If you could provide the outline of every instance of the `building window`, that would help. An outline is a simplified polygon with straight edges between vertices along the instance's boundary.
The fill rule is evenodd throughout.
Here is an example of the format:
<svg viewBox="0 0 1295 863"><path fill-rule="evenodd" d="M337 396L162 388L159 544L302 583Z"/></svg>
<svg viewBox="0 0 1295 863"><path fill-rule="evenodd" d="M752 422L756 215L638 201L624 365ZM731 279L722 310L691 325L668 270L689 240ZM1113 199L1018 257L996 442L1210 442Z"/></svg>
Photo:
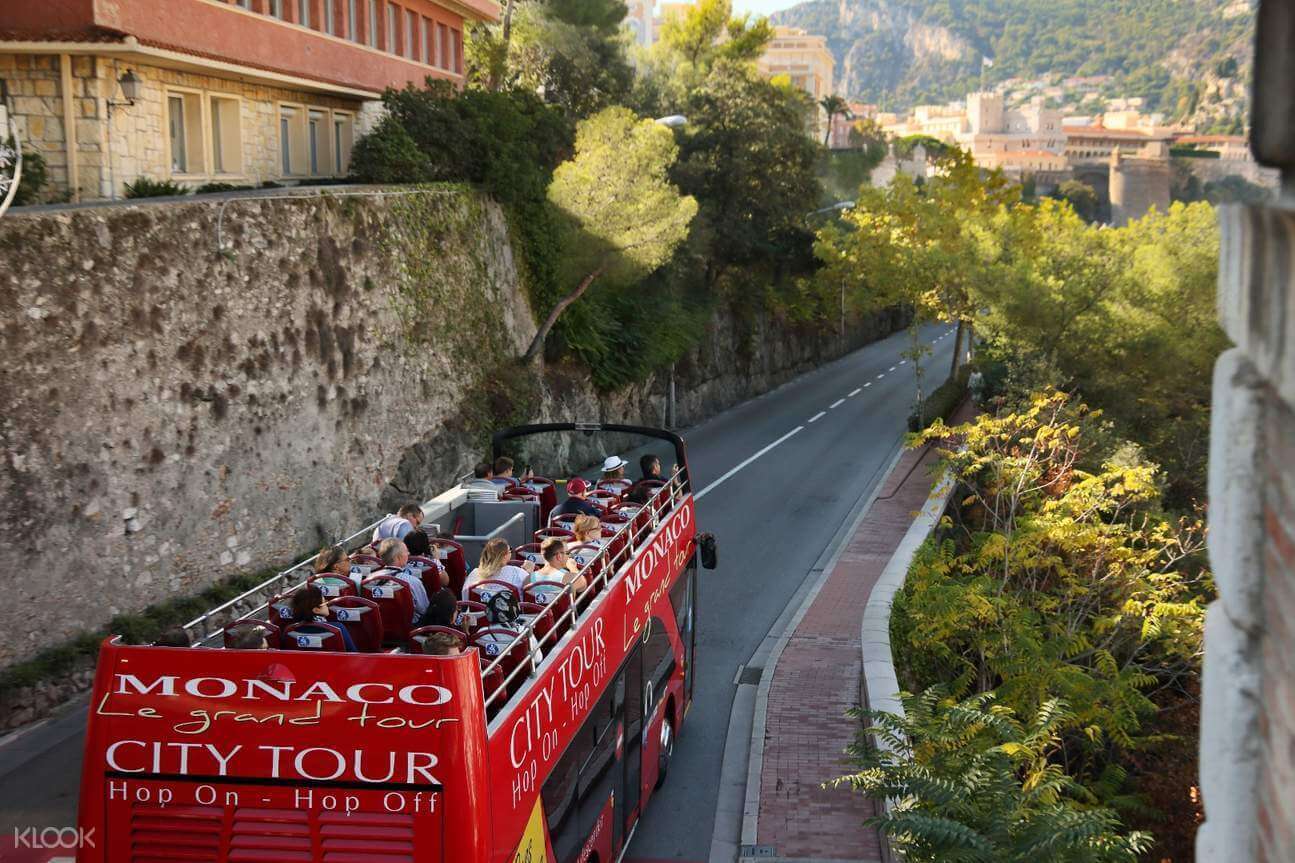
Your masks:
<svg viewBox="0 0 1295 863"><path fill-rule="evenodd" d="M313 176L318 176L328 173L332 168L331 147L331 136L329 135L327 114L321 110L311 110L308 114L307 131L308 155L310 169L309 173Z"/></svg>
<svg viewBox="0 0 1295 863"><path fill-rule="evenodd" d="M359 41L359 36L357 26L358 21L357 16L357 0L347 0L347 30L346 37L353 41Z"/></svg>
<svg viewBox="0 0 1295 863"><path fill-rule="evenodd" d="M279 118L279 138L282 175L287 176L306 174L306 169L309 164L309 154L307 145L304 112L298 108L290 106L281 106Z"/></svg>
<svg viewBox="0 0 1295 863"><path fill-rule="evenodd" d="M171 159L171 170L173 174L204 173L202 115L202 104L199 94L170 92L167 97L169 150Z"/></svg>
<svg viewBox="0 0 1295 863"><path fill-rule="evenodd" d="M298 18L297 23L304 27L310 27L311 23L310 8L311 0L299 0L298 5Z"/></svg>
<svg viewBox="0 0 1295 863"><path fill-rule="evenodd" d="M457 74L462 74L462 51L461 32L458 30L452 30L452 45L453 51L451 68Z"/></svg>
<svg viewBox="0 0 1295 863"><path fill-rule="evenodd" d="M282 20L284 18L283 9L283 0L270 0L269 5L270 14L274 17Z"/></svg>
<svg viewBox="0 0 1295 863"><path fill-rule="evenodd" d="M216 96L212 96L210 100L213 169L214 173L241 174L241 137L239 109L240 105L237 99Z"/></svg>
<svg viewBox="0 0 1295 863"><path fill-rule="evenodd" d="M429 49L429 32L432 27L431 22L424 16L421 20L421 47L420 60L425 64L431 64L431 55Z"/></svg>
<svg viewBox="0 0 1295 863"><path fill-rule="evenodd" d="M335 35L336 26L335 25L335 15L336 13L334 0L324 0L324 19L323 23L325 32L330 35Z"/></svg>
<svg viewBox="0 0 1295 863"><path fill-rule="evenodd" d="M437 36L435 48L435 60L434 64L436 68L444 69L447 65L446 59L448 55L448 28L443 24L436 24L437 32Z"/></svg>
<svg viewBox="0 0 1295 863"><path fill-rule="evenodd" d="M413 11L406 10L405 17L405 56L410 59L416 59L415 48L415 43L416 23L417 17Z"/></svg>
<svg viewBox="0 0 1295 863"><path fill-rule="evenodd" d="M236 0L238 6L242 8L250 10L251 8L251 0Z"/></svg>
<svg viewBox="0 0 1295 863"><path fill-rule="evenodd" d="M367 27L367 44L372 48L377 48L377 29L378 23L377 4L377 0L368 0Z"/></svg>
<svg viewBox="0 0 1295 863"><path fill-rule="evenodd" d="M182 96L172 96L168 98L169 114L169 127L171 158L171 172L176 173L186 173L188 168L185 139L184 106Z"/></svg>
<svg viewBox="0 0 1295 863"><path fill-rule="evenodd" d="M332 153L334 161L334 173L338 176L343 176L349 171L349 164L353 142L353 119L348 115L335 113L333 117L333 130Z"/></svg>
<svg viewBox="0 0 1295 863"><path fill-rule="evenodd" d="M397 35L398 23L398 13L397 8L394 3L388 3L386 9L386 42L384 47L387 52L395 54L399 54Z"/></svg>

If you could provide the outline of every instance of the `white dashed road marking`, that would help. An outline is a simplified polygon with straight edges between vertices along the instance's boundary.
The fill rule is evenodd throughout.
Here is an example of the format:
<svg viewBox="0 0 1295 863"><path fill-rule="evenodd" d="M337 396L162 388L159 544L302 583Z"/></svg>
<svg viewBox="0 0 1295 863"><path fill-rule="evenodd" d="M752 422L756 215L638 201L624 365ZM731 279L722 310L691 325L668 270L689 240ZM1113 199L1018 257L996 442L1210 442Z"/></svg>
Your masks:
<svg viewBox="0 0 1295 863"><path fill-rule="evenodd" d="M885 377L885 373L882 373L877 375L877 379L879 380Z"/></svg>
<svg viewBox="0 0 1295 863"><path fill-rule="evenodd" d="M843 404L845 398L843 398L836 401L829 406L829 410L834 409Z"/></svg>
<svg viewBox="0 0 1295 863"><path fill-rule="evenodd" d="M857 388L849 393L847 397L853 397L861 392L861 388Z"/></svg>
<svg viewBox="0 0 1295 863"><path fill-rule="evenodd" d="M872 384L872 382L867 382L864 384L864 388L870 387Z"/></svg>
<svg viewBox="0 0 1295 863"><path fill-rule="evenodd" d="M825 416L825 411L821 411L815 415L808 420L809 423L813 423Z"/></svg>
<svg viewBox="0 0 1295 863"><path fill-rule="evenodd" d="M890 372L891 372L895 371L897 367L896 366L892 366L887 370Z"/></svg>

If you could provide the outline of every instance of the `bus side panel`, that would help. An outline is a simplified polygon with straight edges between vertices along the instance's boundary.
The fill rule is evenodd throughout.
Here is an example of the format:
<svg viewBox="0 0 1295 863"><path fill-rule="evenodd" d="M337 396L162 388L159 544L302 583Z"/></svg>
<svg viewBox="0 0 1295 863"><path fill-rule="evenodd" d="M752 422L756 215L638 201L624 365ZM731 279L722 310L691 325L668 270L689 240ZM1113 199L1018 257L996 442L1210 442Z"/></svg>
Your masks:
<svg viewBox="0 0 1295 863"><path fill-rule="evenodd" d="M668 590L694 554L695 512L693 499L689 495L665 519L605 593L597 599L577 629L567 635L543 661L536 680L492 722L489 741L490 793L495 831L492 863L513 863L542 786L585 722L627 654L642 636L663 600L669 607Z"/></svg>

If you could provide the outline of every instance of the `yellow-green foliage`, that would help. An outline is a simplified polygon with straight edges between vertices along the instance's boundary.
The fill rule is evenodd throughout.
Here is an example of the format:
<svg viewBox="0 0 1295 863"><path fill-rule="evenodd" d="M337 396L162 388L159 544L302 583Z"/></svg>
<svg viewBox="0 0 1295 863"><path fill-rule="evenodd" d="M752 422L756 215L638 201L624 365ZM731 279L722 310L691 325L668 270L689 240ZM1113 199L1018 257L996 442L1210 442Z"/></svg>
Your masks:
<svg viewBox="0 0 1295 863"><path fill-rule="evenodd" d="M959 483L940 541L929 544L918 556L893 610L892 631L906 687L915 691L936 683L950 683L959 694L995 692L1000 703L1023 715L1032 715L1051 699L1063 699L1074 712L1057 749L1071 773L1101 795L1106 768L1155 736L1146 722L1156 710L1158 694L1178 696L1193 685L1199 669L1204 607L1211 590L1201 559L1202 527L1196 520L1170 521L1159 513L1154 468L1124 455L1085 470L1094 455L1087 440L1096 424L1094 416L1059 392L1039 394L1020 410L985 416L951 431L959 445L941 450L943 463ZM938 424L914 439L940 441L950 430Z"/></svg>

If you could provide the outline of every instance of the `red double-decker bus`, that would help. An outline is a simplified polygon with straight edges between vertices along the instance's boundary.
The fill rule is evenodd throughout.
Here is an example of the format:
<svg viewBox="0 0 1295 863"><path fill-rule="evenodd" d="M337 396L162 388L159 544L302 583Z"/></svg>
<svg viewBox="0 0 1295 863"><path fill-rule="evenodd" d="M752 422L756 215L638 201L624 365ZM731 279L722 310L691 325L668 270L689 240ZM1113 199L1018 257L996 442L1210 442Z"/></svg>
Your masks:
<svg viewBox="0 0 1295 863"><path fill-rule="evenodd" d="M608 863L619 860L654 789L661 785L692 694L698 558L713 565L713 539L697 533L684 444L679 436L658 429L600 424L547 424L508 429L495 436L496 455L548 435L670 446L677 466L627 502L622 481L589 496L604 508L602 541L581 559L588 587L578 595L571 584L528 593L519 620L488 626L469 601L456 619L467 647L460 655L429 656L419 650L419 631L381 638L366 652L356 628L357 653L331 650L335 626L371 626L400 595L387 581L374 587L361 571L358 594L337 578L332 597L342 622L277 631L273 610L309 573L307 561L189 623L196 647L131 646L111 637L103 645L96 674L81 783L79 826L95 839L77 854L81 863L172 863L176 861L394 863L399 861ZM499 501L458 487L423 504L427 522L436 522L439 565L456 581L482 543L502 535L523 556L531 539L561 533L563 521L551 519L557 484L537 477L504 489ZM280 649L221 649L233 632L263 626ZM357 547L374 525L345 541Z"/></svg>

